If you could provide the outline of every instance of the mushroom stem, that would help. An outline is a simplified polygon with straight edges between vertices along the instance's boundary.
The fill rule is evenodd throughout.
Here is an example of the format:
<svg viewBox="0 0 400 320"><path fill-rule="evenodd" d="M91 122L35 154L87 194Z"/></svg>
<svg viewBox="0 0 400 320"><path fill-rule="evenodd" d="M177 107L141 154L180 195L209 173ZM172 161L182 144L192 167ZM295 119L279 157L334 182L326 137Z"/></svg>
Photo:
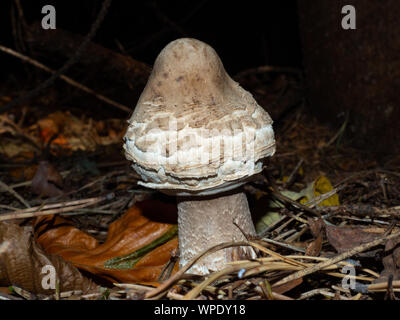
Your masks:
<svg viewBox="0 0 400 320"><path fill-rule="evenodd" d="M237 242L247 240L243 233L247 235L255 235L255 229L252 220L246 196L244 192L238 192L233 194L202 197L178 197L178 217L179 235L180 267L182 267L196 255L203 251L221 243L233 241ZM194 266L189 269L189 273L202 274L206 274L213 270L220 270L228 262L252 257L256 257L252 247L233 247L217 251L217 252L207 255L199 260Z"/></svg>

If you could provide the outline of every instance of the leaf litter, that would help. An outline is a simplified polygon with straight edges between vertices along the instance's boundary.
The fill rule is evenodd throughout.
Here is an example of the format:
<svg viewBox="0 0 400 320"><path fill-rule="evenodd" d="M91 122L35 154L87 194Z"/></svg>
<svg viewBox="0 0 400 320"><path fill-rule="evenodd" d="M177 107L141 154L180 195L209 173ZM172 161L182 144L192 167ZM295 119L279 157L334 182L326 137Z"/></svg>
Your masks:
<svg viewBox="0 0 400 320"><path fill-rule="evenodd" d="M227 243L208 250L204 254L229 246L250 245L258 252L257 259L231 262L224 269L202 276L187 274L190 264L179 270L177 244L175 203L167 197L136 185L138 179L122 154L122 138L126 128L125 119L96 119L66 111L49 112L41 118L34 118L36 106L24 106L24 112L11 112L0 117L0 178L2 182L0 199L0 299L173 299L254 300L333 299L352 300L395 299L400 290L399 267L400 157L391 157L379 162L353 147L340 134L320 123L306 112L299 91L301 80L295 75L250 72L236 79L256 93L257 99L275 107L274 114L278 150L259 179L248 185L246 189L258 236L243 243ZM56 289L44 289L42 269L47 265L53 266L58 276ZM343 267L353 268L356 287L348 289L341 285L347 275ZM289 100L294 104L294 112L285 112ZM285 86L285 96L282 102L280 86Z"/></svg>

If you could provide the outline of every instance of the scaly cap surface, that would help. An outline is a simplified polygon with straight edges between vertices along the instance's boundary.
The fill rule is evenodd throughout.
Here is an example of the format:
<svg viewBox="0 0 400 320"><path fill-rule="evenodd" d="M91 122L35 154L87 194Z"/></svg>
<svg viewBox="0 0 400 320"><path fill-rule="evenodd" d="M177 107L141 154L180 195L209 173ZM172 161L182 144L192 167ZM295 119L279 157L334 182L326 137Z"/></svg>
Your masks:
<svg viewBox="0 0 400 320"><path fill-rule="evenodd" d="M132 160L134 169L142 178L141 185L179 195L208 195L232 189L244 183L248 178L262 170L262 159L273 155L275 151L275 144L272 120L266 111L260 107L251 95L230 78L216 52L208 45L195 39L183 38L169 43L161 52L155 62L154 67L147 84L129 121L129 126L125 136L124 148L127 159Z"/></svg>

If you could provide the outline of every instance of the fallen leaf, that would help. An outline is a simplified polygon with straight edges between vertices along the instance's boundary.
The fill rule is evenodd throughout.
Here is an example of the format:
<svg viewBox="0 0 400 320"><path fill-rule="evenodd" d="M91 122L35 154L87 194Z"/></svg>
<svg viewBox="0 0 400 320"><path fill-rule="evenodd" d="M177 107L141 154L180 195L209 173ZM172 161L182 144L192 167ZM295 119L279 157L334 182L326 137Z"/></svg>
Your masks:
<svg viewBox="0 0 400 320"><path fill-rule="evenodd" d="M381 235L376 233L364 232L363 228L357 227L341 227L326 225L326 232L329 243L340 253L347 251L357 246L374 240Z"/></svg>
<svg viewBox="0 0 400 320"><path fill-rule="evenodd" d="M400 238L388 240L385 246L384 255L382 261L384 268L380 275L380 277L373 282L376 283L387 282L390 275L393 275L393 280L400 280Z"/></svg>
<svg viewBox="0 0 400 320"><path fill-rule="evenodd" d="M40 161L35 174L32 180L32 190L35 194L39 194L39 195L51 197L58 196L63 194L62 190L58 187L62 187L62 177L54 167L53 165L46 161Z"/></svg>
<svg viewBox="0 0 400 320"><path fill-rule="evenodd" d="M311 242L306 249L305 255L310 256L319 256L320 253L322 248L323 237L323 233L321 232L314 241Z"/></svg>
<svg viewBox="0 0 400 320"><path fill-rule="evenodd" d="M18 156L23 153L24 154L33 154L37 151L32 144L25 142L18 141L18 143L17 144L15 138L12 139L8 138L3 138L3 136L0 140L0 154L8 158L14 158Z"/></svg>
<svg viewBox="0 0 400 320"><path fill-rule="evenodd" d="M30 165L32 166L28 166L20 167L16 168L9 171L10 174L15 180L22 181L32 180L37 170L38 165Z"/></svg>
<svg viewBox="0 0 400 320"><path fill-rule="evenodd" d="M68 144L68 142L64 136L60 133L60 129L55 120L50 118L46 118L38 121L38 126L40 129L40 138L47 144L50 140L50 139L54 138L51 143L53 144L66 145Z"/></svg>
<svg viewBox="0 0 400 320"><path fill-rule="evenodd" d="M319 176L315 181L311 183L304 189L300 192L303 196L299 203L305 204L305 203L314 199L321 195L333 190L333 187L331 183L328 178L324 176ZM324 200L317 205L321 207L326 206L339 206L340 204L338 195L335 194L328 198Z"/></svg>
<svg viewBox="0 0 400 320"><path fill-rule="evenodd" d="M310 219L309 217L308 222L309 220L309 225L311 232L315 238L311 243L307 246L305 254L309 256L319 256L320 253L322 248L323 239L325 227L325 223L324 222L321 218L316 220Z"/></svg>
<svg viewBox="0 0 400 320"><path fill-rule="evenodd" d="M333 187L331 183L328 178L324 176L320 176L313 182L308 184L307 187L298 192L293 191L289 190L284 190L280 193L294 201L298 201L303 204L314 199L319 196L333 190ZM256 223L256 229L257 233L260 233L282 217L276 210L268 210L268 212L261 217ZM332 195L332 196L318 204L318 206L336 206L340 205L339 198L337 194ZM268 207L272 209L285 207L280 201L271 200Z"/></svg>
<svg viewBox="0 0 400 320"><path fill-rule="evenodd" d="M319 218L316 220L309 218L308 219L310 230L313 236L316 237L322 232L324 231L325 225L323 219Z"/></svg>
<svg viewBox="0 0 400 320"><path fill-rule="evenodd" d="M120 119L108 119L104 121L97 122L92 119L79 118L73 115L69 112L63 112L59 111L49 115L45 118L41 119L29 128L28 132L33 135L37 131L39 131L39 137L44 143L48 143L53 138L55 139L51 141L50 149L53 153L62 150L67 152L80 150L85 151L94 151L98 145L107 145L115 143L120 143L126 130L126 123Z"/></svg>
<svg viewBox="0 0 400 320"><path fill-rule="evenodd" d="M274 293L283 294L291 290L299 285L303 282L303 278L299 278L294 280L293 280L273 288Z"/></svg>
<svg viewBox="0 0 400 320"><path fill-rule="evenodd" d="M71 225L68 221L58 216L47 216L37 218L35 225L35 233L37 241L42 245L46 252L59 255L80 269L114 282L117 281L126 283L139 282L156 282L164 267L170 260L172 251L176 250L178 245L176 222L176 205L153 200L147 200L137 204L131 208L119 219L110 224L106 241L100 245L95 239ZM178 270L176 265L174 271Z"/></svg>
<svg viewBox="0 0 400 320"><path fill-rule="evenodd" d="M275 222L281 218L281 214L276 210L285 206L280 202L275 200L268 200L268 205L267 203L268 210L256 223L255 225L257 233L260 233ZM280 192L285 196L295 201L296 201L302 197L304 195L288 190L284 190ZM260 201L260 198L256 199Z"/></svg>
<svg viewBox="0 0 400 320"><path fill-rule="evenodd" d="M99 287L80 273L77 268L70 263L65 261L59 256L45 253L41 247L36 243L33 236L28 227L21 227L15 224L0 222L0 244L2 244L0 251L0 286L6 286L17 285L32 293L54 294L56 289L48 288L44 284L48 283L45 276L49 276L51 267L55 268L55 275L59 282L60 292L74 290L81 290L86 293L98 290Z"/></svg>

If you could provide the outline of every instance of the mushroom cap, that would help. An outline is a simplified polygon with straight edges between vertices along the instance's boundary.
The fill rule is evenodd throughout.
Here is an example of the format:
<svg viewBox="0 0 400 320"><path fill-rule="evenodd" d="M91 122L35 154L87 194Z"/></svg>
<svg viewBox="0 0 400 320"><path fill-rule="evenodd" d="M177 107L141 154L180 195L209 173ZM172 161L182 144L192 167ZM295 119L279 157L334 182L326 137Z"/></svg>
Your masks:
<svg viewBox="0 0 400 320"><path fill-rule="evenodd" d="M139 184L171 194L184 195L209 195L235 188L246 182L250 177L262 171L262 163L265 158L273 155L275 151L275 142L271 116L259 106L250 93L246 91L230 78L217 54L213 48L202 42L188 37L170 42L161 52L157 58L146 86L129 121L129 125L124 140L125 156L133 162L133 168L142 178Z"/></svg>

